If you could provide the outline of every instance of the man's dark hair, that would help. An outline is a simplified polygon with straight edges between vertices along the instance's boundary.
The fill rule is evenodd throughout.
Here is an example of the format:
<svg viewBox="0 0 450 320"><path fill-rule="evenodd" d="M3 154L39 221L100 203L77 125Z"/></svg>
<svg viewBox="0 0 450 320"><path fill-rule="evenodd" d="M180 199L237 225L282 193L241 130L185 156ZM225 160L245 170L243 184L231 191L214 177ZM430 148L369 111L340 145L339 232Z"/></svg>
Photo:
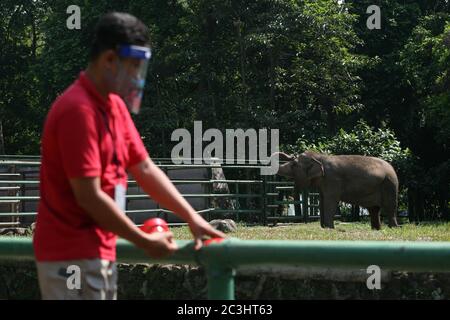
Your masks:
<svg viewBox="0 0 450 320"><path fill-rule="evenodd" d="M93 42L91 47L90 56L91 61L95 60L102 52L111 49L116 49L118 45L133 45L148 46L150 41L148 28L138 19L134 16L127 13L116 12L112 12L106 14L100 18L95 28L95 32Z"/></svg>

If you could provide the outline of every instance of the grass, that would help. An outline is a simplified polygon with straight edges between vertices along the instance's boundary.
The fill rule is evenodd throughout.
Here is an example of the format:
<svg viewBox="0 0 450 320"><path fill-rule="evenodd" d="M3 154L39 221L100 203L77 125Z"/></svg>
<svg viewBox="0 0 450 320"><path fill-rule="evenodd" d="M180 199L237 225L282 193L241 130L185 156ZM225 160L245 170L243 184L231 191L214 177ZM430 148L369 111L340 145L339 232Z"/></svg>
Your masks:
<svg viewBox="0 0 450 320"><path fill-rule="evenodd" d="M353 240L388 241L450 241L450 223L441 223L403 224L401 228L389 228L383 224L381 231L371 230L369 223L359 222L343 222L335 221L335 229L321 229L319 222L313 222L306 224L301 223L293 224L280 224L274 227L264 226L249 226L239 223L236 232L228 234L231 237L246 240ZM184 240L191 240L192 237L187 226L173 227L170 230L174 233L175 239Z"/></svg>
<svg viewBox="0 0 450 320"><path fill-rule="evenodd" d="M322 229L318 221L306 224L302 223L279 224L275 226L252 226L242 223L238 223L236 232L228 234L231 237L246 240L356 240L379 241L450 241L450 222L426 222L419 224L404 223L400 228L390 228L383 223L380 231L371 230L369 222L345 222L335 221L335 229ZM176 227L172 226L171 229L176 240L192 240L192 236L187 226Z"/></svg>

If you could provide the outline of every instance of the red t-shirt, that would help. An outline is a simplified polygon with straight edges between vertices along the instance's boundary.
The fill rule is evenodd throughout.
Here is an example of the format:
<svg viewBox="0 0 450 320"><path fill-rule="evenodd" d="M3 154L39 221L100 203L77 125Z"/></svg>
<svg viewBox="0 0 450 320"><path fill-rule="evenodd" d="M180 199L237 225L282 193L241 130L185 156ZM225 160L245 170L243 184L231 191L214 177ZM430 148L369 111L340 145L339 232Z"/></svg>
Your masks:
<svg viewBox="0 0 450 320"><path fill-rule="evenodd" d="M127 186L127 176L126 169L146 159L148 155L138 132L123 101L118 95L110 94L107 99L102 97L83 71L79 77L53 104L47 116L43 132L41 150L42 156L40 174L40 199L33 243L37 261L53 261L98 258L115 261L116 255L116 235L99 227L91 217L78 205L69 182L70 178L91 177L101 177L101 189L114 199L114 188L119 183ZM113 159L114 149L120 164L116 165ZM105 125L107 120L110 128Z"/></svg>

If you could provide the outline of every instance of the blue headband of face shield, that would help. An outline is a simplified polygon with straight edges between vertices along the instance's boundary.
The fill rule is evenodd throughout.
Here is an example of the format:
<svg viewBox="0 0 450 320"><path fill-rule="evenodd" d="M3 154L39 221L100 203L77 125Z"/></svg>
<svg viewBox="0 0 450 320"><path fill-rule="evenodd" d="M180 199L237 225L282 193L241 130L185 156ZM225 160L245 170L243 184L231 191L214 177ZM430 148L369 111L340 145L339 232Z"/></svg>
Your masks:
<svg viewBox="0 0 450 320"><path fill-rule="evenodd" d="M123 46L119 46L119 48L118 52L121 57L126 57L149 60L151 57L151 49L147 47L138 46L134 45L121 45Z"/></svg>
<svg viewBox="0 0 450 320"><path fill-rule="evenodd" d="M118 55L123 58L132 58L142 60L138 70L131 75L123 68L123 71L118 79L118 89L119 93L131 112L135 114L139 113L145 84L145 80L148 67L148 62L151 57L151 48L133 45L122 45L118 47Z"/></svg>

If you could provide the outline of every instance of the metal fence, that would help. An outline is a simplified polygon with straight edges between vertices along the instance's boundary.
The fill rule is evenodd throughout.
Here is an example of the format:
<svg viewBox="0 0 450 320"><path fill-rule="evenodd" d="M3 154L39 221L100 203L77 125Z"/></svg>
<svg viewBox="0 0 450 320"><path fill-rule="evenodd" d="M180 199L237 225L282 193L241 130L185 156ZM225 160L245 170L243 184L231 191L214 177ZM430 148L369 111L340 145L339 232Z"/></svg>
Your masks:
<svg viewBox="0 0 450 320"><path fill-rule="evenodd" d="M206 205L197 211L208 220L223 217L232 217L237 220L251 221L263 224L287 221L301 221L306 222L319 217L318 206L318 193L305 191L299 194L294 194L293 182L282 181L273 176L260 175L258 171L261 167L256 165L204 164L173 164L170 159L158 158L152 160L166 173L176 170L188 170L221 168L227 175L246 176L248 179L171 179L175 185L201 185L204 192L188 193L181 193L190 202L200 198L206 201ZM28 225L32 223L37 212L37 203L39 199L39 174L40 158L36 156L0 156L0 222L0 226L13 226ZM145 200L151 200L147 194L131 194L126 194L127 204L126 214L132 219L137 216L162 216L167 219L172 212L162 208L156 203L154 208L129 209L136 201ZM212 192L212 185L225 184L230 191L225 193ZM222 199L227 199L229 206L224 208L217 204ZM136 181L128 180L129 187L136 186Z"/></svg>

